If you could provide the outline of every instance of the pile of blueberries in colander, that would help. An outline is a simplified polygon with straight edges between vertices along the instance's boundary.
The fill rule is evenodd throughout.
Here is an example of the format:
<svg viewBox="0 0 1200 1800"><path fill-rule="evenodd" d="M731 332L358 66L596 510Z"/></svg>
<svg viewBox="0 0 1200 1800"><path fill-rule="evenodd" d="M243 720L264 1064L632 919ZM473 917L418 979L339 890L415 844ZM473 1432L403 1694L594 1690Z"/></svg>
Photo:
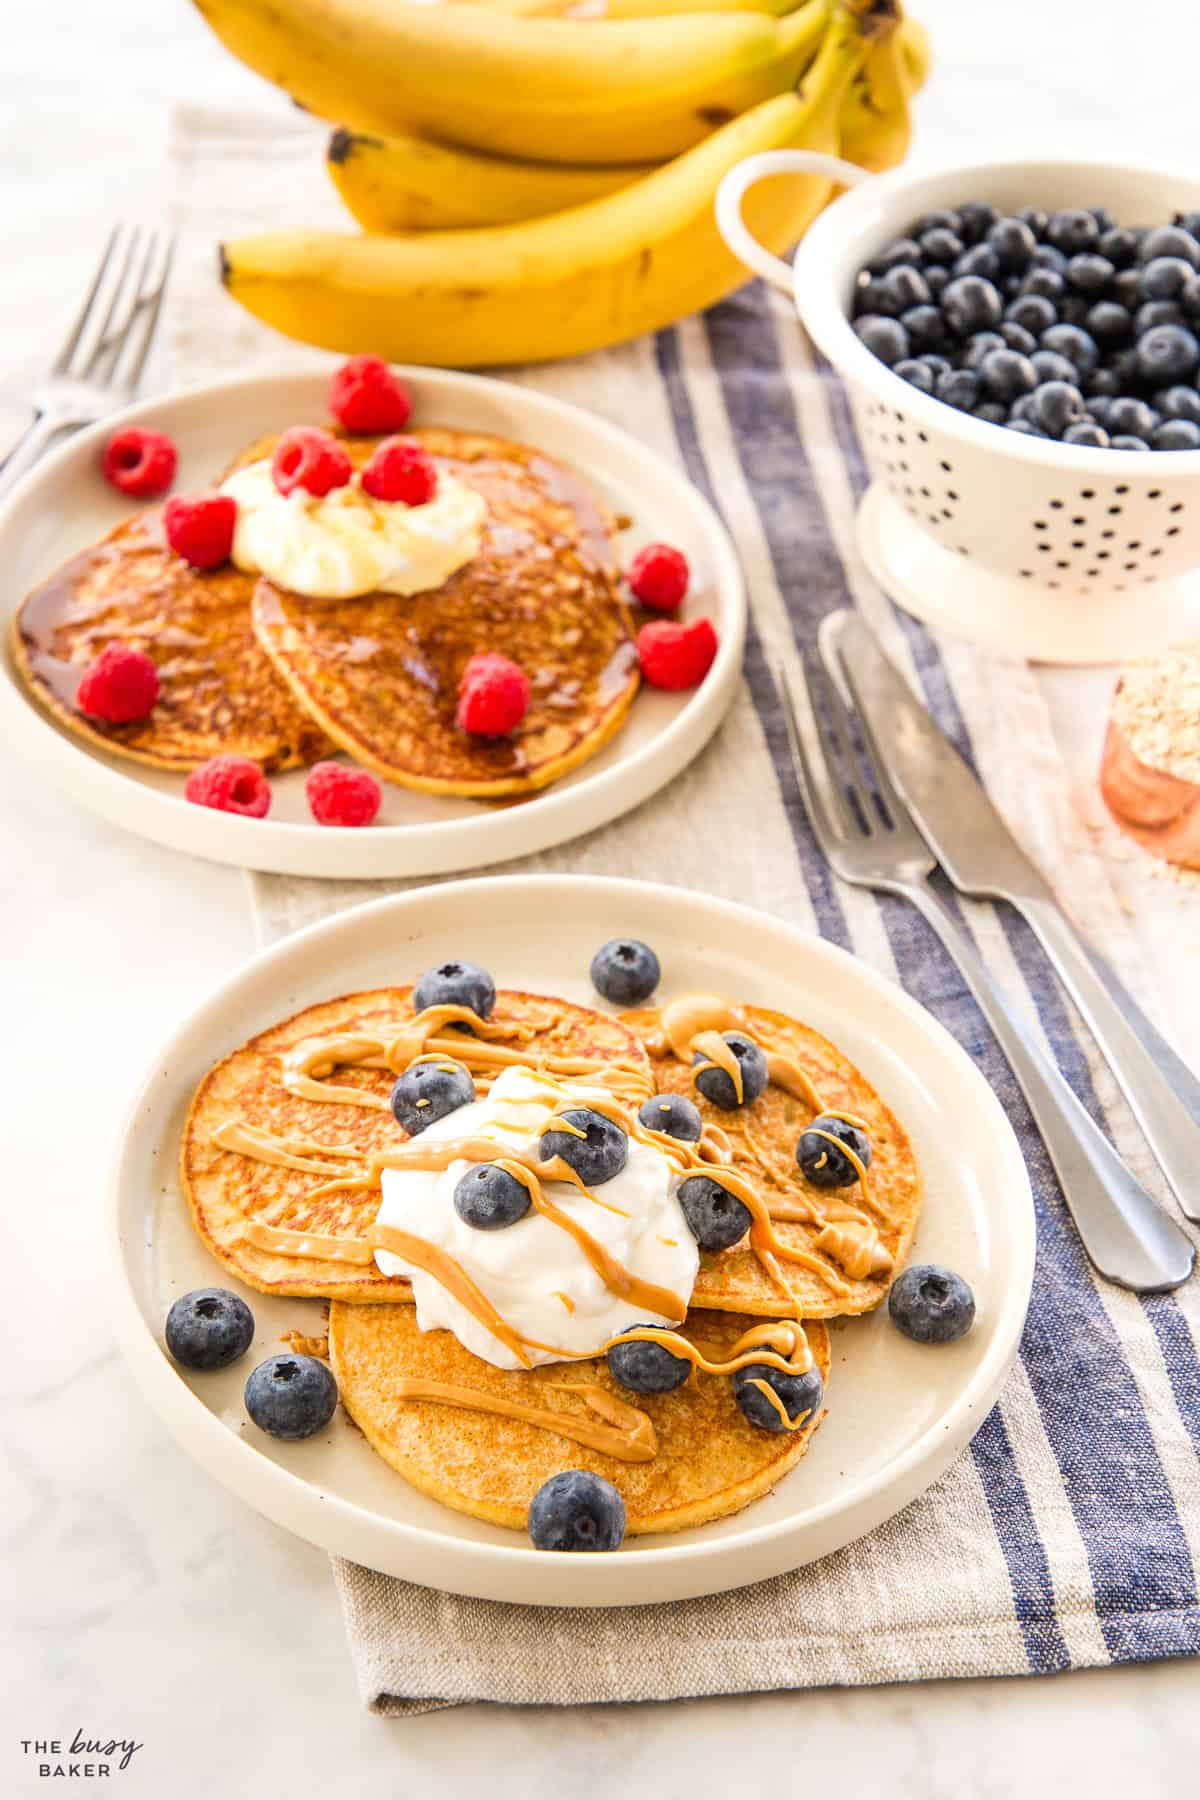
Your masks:
<svg viewBox="0 0 1200 1800"><path fill-rule="evenodd" d="M858 275L852 310L853 328L868 349L914 387L967 414L1017 432L1084 446L1139 450L1200 450L1200 211L1176 215L1173 224L1140 229L1118 225L1105 207L1048 212L1031 206L1005 217L990 203L973 201L919 218L907 234L885 245Z"/></svg>

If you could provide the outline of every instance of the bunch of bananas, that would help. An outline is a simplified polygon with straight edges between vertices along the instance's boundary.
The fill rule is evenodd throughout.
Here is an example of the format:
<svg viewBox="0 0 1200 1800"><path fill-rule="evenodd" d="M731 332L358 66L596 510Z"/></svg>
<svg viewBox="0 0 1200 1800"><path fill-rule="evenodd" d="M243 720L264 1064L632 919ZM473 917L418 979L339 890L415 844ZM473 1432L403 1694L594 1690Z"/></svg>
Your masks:
<svg viewBox="0 0 1200 1800"><path fill-rule="evenodd" d="M587 0L556 16L571 0L449 0L434 6L398 0L193 0L224 45L309 110L338 123L327 152L328 171L363 233L276 231L222 245L222 276L228 291L254 314L290 336L342 352L372 350L393 360L462 367L552 359L620 342L713 304L746 278L716 229L712 197L725 171L751 153L793 146L840 154L874 170L892 166L908 150L910 98L927 75L928 47L923 31L891 0ZM780 175L758 183L746 200L747 223L777 253L792 245L835 190L825 177Z"/></svg>

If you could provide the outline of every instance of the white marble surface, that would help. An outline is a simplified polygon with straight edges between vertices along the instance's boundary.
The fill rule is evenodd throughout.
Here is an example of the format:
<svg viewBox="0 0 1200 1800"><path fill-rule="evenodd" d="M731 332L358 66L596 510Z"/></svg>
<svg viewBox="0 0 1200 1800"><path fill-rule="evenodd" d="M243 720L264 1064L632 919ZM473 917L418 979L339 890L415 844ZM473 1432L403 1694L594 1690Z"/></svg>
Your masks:
<svg viewBox="0 0 1200 1800"><path fill-rule="evenodd" d="M96 1221L106 1150L134 1077L167 1027L254 944L245 878L156 850L91 819L10 762L0 765L0 926L6 951L6 1197L18 1254L6 1296L5 1443L0 1472L6 1626L0 1649L0 1792L21 1796L45 1791L21 1739L131 1736L144 1744L125 1773L72 1788L189 1800L219 1792L233 1800L334 1785L369 1800L433 1781L444 1793L713 1795L782 1787L785 1768L816 1791L854 1795L873 1785L916 1800L1076 1792L1132 1800L1191 1791L1200 1754L1196 1665L1179 1663L1061 1677L763 1697L650 1708L513 1713L474 1709L401 1723L371 1719L357 1700L325 1557L260 1521L186 1462L144 1407L109 1343ZM114 0L61 13L7 0L0 78L0 203L5 227L0 302L0 433L19 420L23 381L49 349L112 216L153 217L164 186L167 105L174 99L281 104L221 51L183 0ZM922 104L921 155L971 155L986 144L1130 149L1186 159L1194 155L1193 84L1200 30L1177 0L1050 7L1026 0L993 9L952 0L914 0L940 55L933 88ZM1126 901L1161 978L1167 1022L1185 1052L1200 1056L1200 896L1118 863ZM1098 817L1092 782L1109 675L1044 677L1085 816Z"/></svg>

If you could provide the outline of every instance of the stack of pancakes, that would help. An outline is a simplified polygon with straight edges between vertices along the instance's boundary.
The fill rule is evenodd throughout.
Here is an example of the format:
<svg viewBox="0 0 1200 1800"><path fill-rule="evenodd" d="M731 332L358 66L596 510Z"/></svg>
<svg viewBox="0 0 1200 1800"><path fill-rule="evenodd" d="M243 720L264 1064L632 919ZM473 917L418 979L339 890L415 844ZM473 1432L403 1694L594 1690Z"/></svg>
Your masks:
<svg viewBox="0 0 1200 1800"><path fill-rule="evenodd" d="M280 1083L282 1055L306 1039L342 1034L388 1039L413 1013L410 987L355 994L310 1008L253 1039L213 1068L197 1092L182 1143L182 1175L197 1231L225 1268L259 1291L329 1300L329 1353L345 1407L381 1456L413 1485L461 1512L521 1529L533 1494L554 1473L579 1466L604 1476L621 1490L631 1534L678 1530L726 1515L766 1492L803 1456L821 1419L779 1435L752 1426L737 1407L730 1378L698 1374L669 1394L633 1395L618 1385L602 1357L512 1372L479 1361L447 1331L419 1332L406 1280L386 1276L372 1263L321 1262L259 1249L245 1235L255 1219L297 1234L366 1240L378 1206L378 1189L326 1191L328 1175L255 1161L212 1143L212 1133L231 1117L279 1137L328 1146L336 1160L364 1157L407 1141L390 1113L299 1097ZM715 1361L755 1322L801 1310L816 1366L829 1379L828 1317L866 1313L884 1297L889 1275L840 1280L831 1289L801 1264L785 1264L798 1309L790 1308L749 1249L703 1254L683 1333ZM920 1204L920 1181L905 1133L874 1090L829 1041L783 1014L743 1006L741 1024L795 1060L819 1088L825 1103L859 1116L870 1135L872 1192L885 1221L879 1234L897 1269L908 1253ZM584 1058L609 1064L614 1084L648 1093L687 1089L690 1068L660 1045L657 1012L646 1009L619 1019L557 999L502 990L491 1019L520 1037L523 1060ZM578 1388L592 1383L650 1415L658 1446L650 1462L626 1462L519 1419L403 1397L399 1384L412 1379L452 1383L526 1405L578 1414ZM706 1123L724 1131L736 1168L770 1204L813 1198L794 1161L795 1146L813 1111L794 1095L772 1085L753 1105L731 1114L694 1095ZM335 1080L386 1099L394 1077L387 1069L358 1066L338 1068ZM811 1251L819 1228L812 1223L781 1219L773 1226L781 1241Z"/></svg>
<svg viewBox="0 0 1200 1800"><path fill-rule="evenodd" d="M483 797L514 796L544 787L594 754L621 727L639 682L631 614L618 580L613 522L577 473L536 449L492 436L431 427L415 431L441 470L481 492L489 507L479 553L440 587L408 597L379 593L340 601L300 597L229 564L209 573L191 568L164 541L159 508L131 518L62 566L26 598L15 620L15 657L28 686L52 715L72 732L110 751L159 768L186 772L219 752L248 756L270 771L305 765L340 749L387 781L428 792ZM500 652L522 665L531 683L530 709L515 733L503 739L471 738L454 722L460 673L471 655ZM121 726L88 718L76 707L76 689L87 666L112 641L144 650L158 665L160 698L148 718ZM379 438L344 439L356 468L368 462ZM233 468L270 456L277 439L267 436L239 455Z"/></svg>

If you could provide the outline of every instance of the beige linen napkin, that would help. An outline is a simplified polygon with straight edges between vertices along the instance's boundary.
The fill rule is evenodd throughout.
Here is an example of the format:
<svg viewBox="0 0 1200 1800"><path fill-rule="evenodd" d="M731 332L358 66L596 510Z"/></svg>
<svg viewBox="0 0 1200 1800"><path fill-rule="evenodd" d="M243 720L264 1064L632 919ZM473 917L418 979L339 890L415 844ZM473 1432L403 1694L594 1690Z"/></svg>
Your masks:
<svg viewBox="0 0 1200 1800"><path fill-rule="evenodd" d="M367 1704L400 1715L480 1699L522 1704L659 1699L722 1692L1045 1670L1183 1651L1200 1645L1191 1559L1200 1560L1200 1511L1192 1436L1197 1423L1174 1333L1197 1332L1195 1287L1163 1314L1091 1279L1062 1229L1059 1202L1035 1140L1026 1144L1056 1260L1039 1275L1038 1346L1019 1363L981 1436L933 1489L872 1535L802 1571L738 1592L661 1607L573 1610L504 1606L439 1593L334 1560L352 1656ZM814 366L788 309L752 292L714 314L627 347L511 377L606 415L710 487L735 540L750 589L753 616L745 685L710 747L664 792L602 831L509 867L640 876L731 897L836 937L933 1006L977 1055L1019 1124L1025 1113L958 983L899 913L863 893L835 891L813 852L788 774L771 670L795 665L797 645L829 606L856 600L910 670L916 664L944 722L968 731L982 775L1060 891L1134 986L1146 992L1135 944L1100 857L1076 812L1039 688L1024 664L983 659L903 623L867 578L853 542L853 491L836 391ZM321 130L303 118L259 119L184 109L176 117L173 144L175 212L184 239L170 317L177 380L335 360L284 342L223 298L216 284L215 240L292 221L346 226L320 167ZM1153 1184L1144 1146L1092 1052L991 907L967 908L977 944L1074 1066L1128 1158ZM1099 1508L1054 1391L1068 1384L1052 1360L1068 1344L1084 1368L1097 1344L1120 1364L1122 1404L1134 1413L1115 1489ZM250 876L257 927L264 943L332 911L414 883L342 883ZM1162 1559L1147 1573L1136 1557L1152 1538ZM1139 1518L1136 1498L1168 1509Z"/></svg>

